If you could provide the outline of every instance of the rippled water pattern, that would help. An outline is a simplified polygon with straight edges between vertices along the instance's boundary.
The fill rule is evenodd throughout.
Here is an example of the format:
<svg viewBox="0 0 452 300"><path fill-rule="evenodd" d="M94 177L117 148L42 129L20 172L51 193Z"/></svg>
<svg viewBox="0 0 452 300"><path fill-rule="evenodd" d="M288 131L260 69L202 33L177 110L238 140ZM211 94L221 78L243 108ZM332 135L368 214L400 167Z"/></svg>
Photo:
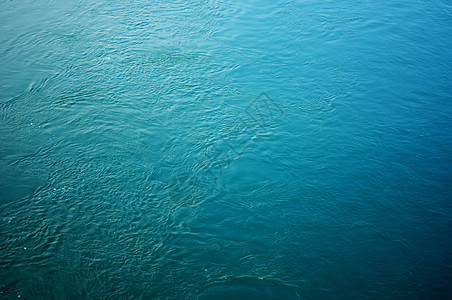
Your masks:
<svg viewBox="0 0 452 300"><path fill-rule="evenodd" d="M204 299L444 299L452 296L452 33L452 4L449 0L267 1L210 0L202 1L96 1L0 0L0 298L11 299Z"/></svg>

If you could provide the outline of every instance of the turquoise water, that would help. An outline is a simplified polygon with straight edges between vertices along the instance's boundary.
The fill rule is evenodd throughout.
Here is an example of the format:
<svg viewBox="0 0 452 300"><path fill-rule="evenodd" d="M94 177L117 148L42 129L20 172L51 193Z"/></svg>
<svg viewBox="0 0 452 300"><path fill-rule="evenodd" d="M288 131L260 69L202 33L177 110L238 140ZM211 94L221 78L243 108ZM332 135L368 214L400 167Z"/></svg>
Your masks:
<svg viewBox="0 0 452 300"><path fill-rule="evenodd" d="M444 0L392 1L239 1L235 0L181 1L89 1L2 1L0 16L0 297L34 299L445 299L452 296L452 33L452 2Z"/></svg>

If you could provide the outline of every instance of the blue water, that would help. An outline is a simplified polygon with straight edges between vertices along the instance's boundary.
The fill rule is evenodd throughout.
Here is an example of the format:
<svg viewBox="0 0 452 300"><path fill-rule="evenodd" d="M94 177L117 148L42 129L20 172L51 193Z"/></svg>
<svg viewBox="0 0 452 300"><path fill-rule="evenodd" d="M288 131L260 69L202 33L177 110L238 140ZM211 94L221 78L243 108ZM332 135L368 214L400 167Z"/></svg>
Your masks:
<svg viewBox="0 0 452 300"><path fill-rule="evenodd" d="M452 297L452 2L445 0L244 1L232 0L184 1L108 1L0 0L0 298L36 299L444 299Z"/></svg>

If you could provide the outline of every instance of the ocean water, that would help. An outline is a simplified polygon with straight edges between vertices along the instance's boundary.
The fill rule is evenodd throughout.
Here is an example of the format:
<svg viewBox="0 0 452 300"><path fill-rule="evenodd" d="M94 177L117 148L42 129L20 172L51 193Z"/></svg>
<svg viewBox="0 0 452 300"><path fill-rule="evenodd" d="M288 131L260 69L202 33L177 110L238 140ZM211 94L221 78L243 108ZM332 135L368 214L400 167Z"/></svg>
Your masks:
<svg viewBox="0 0 452 300"><path fill-rule="evenodd" d="M0 299L444 299L452 297L452 6L450 0L352 1L229 0L183 1L98 1L0 0Z"/></svg>

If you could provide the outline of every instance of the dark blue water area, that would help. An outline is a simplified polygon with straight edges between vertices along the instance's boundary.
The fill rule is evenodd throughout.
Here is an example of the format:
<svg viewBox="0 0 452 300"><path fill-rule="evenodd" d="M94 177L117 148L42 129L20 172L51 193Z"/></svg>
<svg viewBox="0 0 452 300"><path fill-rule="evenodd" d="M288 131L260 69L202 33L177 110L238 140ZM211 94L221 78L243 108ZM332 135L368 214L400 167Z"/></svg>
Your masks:
<svg viewBox="0 0 452 300"><path fill-rule="evenodd" d="M27 0L0 2L0 298L51 299L449 299L452 294L452 69L452 3L448 1L238 1L72 1Z"/></svg>

